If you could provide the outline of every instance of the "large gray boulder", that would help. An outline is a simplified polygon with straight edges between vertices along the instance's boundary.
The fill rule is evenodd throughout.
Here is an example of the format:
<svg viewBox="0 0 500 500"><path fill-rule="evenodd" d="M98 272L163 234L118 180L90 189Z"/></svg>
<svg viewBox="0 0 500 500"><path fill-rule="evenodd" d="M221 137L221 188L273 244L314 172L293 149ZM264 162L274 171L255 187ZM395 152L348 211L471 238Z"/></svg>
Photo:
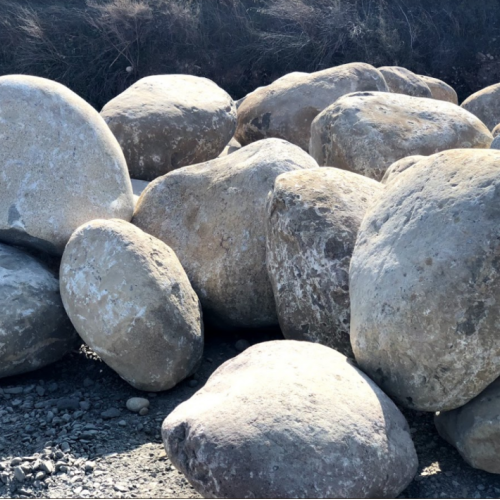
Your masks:
<svg viewBox="0 0 500 500"><path fill-rule="evenodd" d="M59 292L59 282L55 274L45 265L35 258L18 249L0 243L0 378L32 371L57 361L78 345L78 337L64 309Z"/></svg>
<svg viewBox="0 0 500 500"><path fill-rule="evenodd" d="M199 302L176 255L167 245L130 224L119 220L95 220L80 227L73 235L68 243L61 262L61 293L64 306L77 331L86 343L114 370L125 380L137 389L148 391L160 391L169 389L188 376L197 368L203 354L203 329Z"/></svg>
<svg viewBox="0 0 500 500"><path fill-rule="evenodd" d="M458 450L460 454L468 464L475 468L484 470L491 473L500 474L500 457L499 453L500 445L500 379L497 379L480 394L465 405L457 409L436 414L435 419L435 424L440 435Z"/></svg>
<svg viewBox="0 0 500 500"><path fill-rule="evenodd" d="M366 210L381 188L378 182L359 175L333 168L324 167L285 173L276 178L273 192L269 196L266 224L267 242L267 266L274 293L281 329L285 338L317 342L333 348L348 356L352 356L349 334L350 305L349 300L349 266L359 226Z"/></svg>
<svg viewBox="0 0 500 500"><path fill-rule="evenodd" d="M494 129L496 125L500 123L500 83L485 88L469 96L460 106L478 117L490 130Z"/></svg>
<svg viewBox="0 0 500 500"><path fill-rule="evenodd" d="M360 366L388 394L402 405L422 411L446 411L462 406L477 395L500 375L500 340L497 326L500 322L500 265L499 261L500 221L500 152L492 150L454 150L440 153L422 160L399 175L397 180L388 183L364 218L359 231L350 267L351 341L355 357Z"/></svg>
<svg viewBox="0 0 500 500"><path fill-rule="evenodd" d="M378 180L382 179L387 168L394 162L407 156L420 155L427 156L447 149L466 148L489 148L493 138L486 126L472 114L448 102L408 96L400 94L376 92L358 92L340 98L316 117L311 126L311 138L310 153L320 165L329 165L358 173Z"/></svg>
<svg viewBox="0 0 500 500"><path fill-rule="evenodd" d="M284 340L258 344L219 367L200 391L176 408L163 422L162 434L168 457L187 478L196 490L206 498L393 498L403 491L416 473L418 461L405 418L391 400L364 374L335 350L313 343Z"/></svg>
<svg viewBox="0 0 500 500"><path fill-rule="evenodd" d="M266 248L265 235L266 200L277 176L288 171L317 167L316 162L298 147L278 139L267 139L247 146L229 155L206 163L177 170L151 183L140 198L133 219L134 224L168 244L177 253L202 304L206 319L221 327L264 327L278 324L271 284L268 277L265 261Z"/></svg>
<svg viewBox="0 0 500 500"><path fill-rule="evenodd" d="M433 99L446 101L456 105L458 105L458 97L456 91L449 85L445 82L439 79L433 77L422 75L418 75L423 82L428 86L431 92Z"/></svg>
<svg viewBox="0 0 500 500"><path fill-rule="evenodd" d="M209 79L188 75L156 75L143 78L105 105L101 114L118 140L126 157L131 177L138 179L150 181L177 168L207 161L218 156L233 136L236 126L236 107L230 95Z"/></svg>
<svg viewBox="0 0 500 500"><path fill-rule="evenodd" d="M386 184L391 181L398 177L398 175L405 171L409 168L413 167L418 162L427 157L420 155L415 155L406 157L393 163L386 171L381 181L382 184Z"/></svg>
<svg viewBox="0 0 500 500"><path fill-rule="evenodd" d="M405 68L396 66L386 66L378 68L384 77L390 92L395 93L403 94L416 97L432 98L432 94L429 87L420 76Z"/></svg>
<svg viewBox="0 0 500 500"><path fill-rule="evenodd" d="M119 145L104 121L92 107L64 86L52 81L32 76L11 75L0 78L0 241L34 248L60 256L72 232L83 223L98 218L112 218L131 219L134 206L132 191L125 160Z"/></svg>
<svg viewBox="0 0 500 500"><path fill-rule="evenodd" d="M388 91L385 81L381 73L371 65L363 63L351 63L309 74L296 72L285 75L268 86L258 88L241 100L238 109L238 123L235 138L243 145L270 137L282 138L308 151L311 123L317 114L344 95L352 92L369 90Z"/></svg>

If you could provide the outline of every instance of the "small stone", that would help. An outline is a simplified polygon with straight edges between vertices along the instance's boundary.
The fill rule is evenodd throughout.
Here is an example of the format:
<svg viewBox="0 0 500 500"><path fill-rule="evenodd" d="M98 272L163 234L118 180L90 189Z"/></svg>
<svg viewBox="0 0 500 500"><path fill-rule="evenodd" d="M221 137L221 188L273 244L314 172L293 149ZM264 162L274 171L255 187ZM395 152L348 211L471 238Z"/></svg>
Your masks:
<svg viewBox="0 0 500 500"><path fill-rule="evenodd" d="M70 422L71 420L71 416L67 413L62 416L62 420L66 421L64 422Z"/></svg>
<svg viewBox="0 0 500 500"><path fill-rule="evenodd" d="M127 422L124 420L120 420L118 423L118 425L123 427L127 426Z"/></svg>
<svg viewBox="0 0 500 500"><path fill-rule="evenodd" d="M193 388L197 386L199 384L198 380L194 379L193 379L188 382L189 387Z"/></svg>
<svg viewBox="0 0 500 500"><path fill-rule="evenodd" d="M122 415L119 409L115 408L111 408L101 413L101 417L106 420L116 418Z"/></svg>
<svg viewBox="0 0 500 500"><path fill-rule="evenodd" d="M44 479L45 477L45 473L41 471L40 471L38 472L37 472L35 476L35 480L40 481Z"/></svg>
<svg viewBox="0 0 500 500"><path fill-rule="evenodd" d="M69 443L65 442L64 441L61 445L61 451L65 453L69 452L70 451L70 447Z"/></svg>
<svg viewBox="0 0 500 500"><path fill-rule="evenodd" d="M126 403L126 405L127 409L135 413L139 413L143 408L149 408L150 403L148 399L144 398L136 397L132 397L134 398L129 398Z"/></svg>
<svg viewBox="0 0 500 500"><path fill-rule="evenodd" d="M10 477L8 473L3 473L1 474L0 475L0 480L5 484L7 484L9 480L9 476Z"/></svg>
<svg viewBox="0 0 500 500"><path fill-rule="evenodd" d="M45 392L45 389L41 386L37 386L36 389L37 394L41 397L44 396Z"/></svg>
<svg viewBox="0 0 500 500"><path fill-rule="evenodd" d="M51 475L54 471L54 466L53 462L48 460L45 460L41 462L39 468L42 472L48 474L46 475Z"/></svg>
<svg viewBox="0 0 500 500"><path fill-rule="evenodd" d="M91 472L93 471L95 467L95 463L90 461L87 461L84 466L85 472Z"/></svg>
<svg viewBox="0 0 500 500"><path fill-rule="evenodd" d="M90 408L90 403L86 401L83 401L79 403L80 409L83 411L88 411Z"/></svg>
<svg viewBox="0 0 500 500"><path fill-rule="evenodd" d="M79 400L74 398L62 398L57 401L57 406L58 410L62 411L63 410L68 410L75 411L79 409L80 409Z"/></svg>
<svg viewBox="0 0 500 500"><path fill-rule="evenodd" d="M77 487L72 491L77 495L81 492L83 488L81 486L79 486Z"/></svg>
<svg viewBox="0 0 500 500"><path fill-rule="evenodd" d="M246 350L246 349L250 347L250 343L247 340L241 339L235 343L235 348L238 352L242 352Z"/></svg>
<svg viewBox="0 0 500 500"><path fill-rule="evenodd" d="M13 458L10 463L11 466L14 467L21 464L22 463L22 459L17 457L15 458Z"/></svg>
<svg viewBox="0 0 500 500"><path fill-rule="evenodd" d="M23 393L23 388L22 386L19 386L15 387L7 388L3 389L4 393L9 394L19 394Z"/></svg>
<svg viewBox="0 0 500 500"><path fill-rule="evenodd" d="M54 454L55 459L58 460L62 459L64 457L64 453L60 450L57 450Z"/></svg>
<svg viewBox="0 0 500 500"><path fill-rule="evenodd" d="M149 409L145 407L143 408L139 411L139 415L141 416L144 416L148 414L149 413Z"/></svg>
<svg viewBox="0 0 500 500"><path fill-rule="evenodd" d="M122 492L124 493L129 491L128 487L125 484L121 483L117 483L114 485L114 489L117 491Z"/></svg>
<svg viewBox="0 0 500 500"><path fill-rule="evenodd" d="M23 483L26 478L25 472L23 471L22 467L18 466L14 467L14 478L18 481Z"/></svg>

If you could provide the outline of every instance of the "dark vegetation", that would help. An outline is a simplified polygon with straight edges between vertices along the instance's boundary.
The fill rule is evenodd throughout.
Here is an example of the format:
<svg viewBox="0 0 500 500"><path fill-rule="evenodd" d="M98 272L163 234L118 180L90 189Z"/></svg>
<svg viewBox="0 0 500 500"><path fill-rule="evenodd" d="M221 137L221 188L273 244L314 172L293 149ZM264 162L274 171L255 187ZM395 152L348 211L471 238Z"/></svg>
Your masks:
<svg viewBox="0 0 500 500"><path fill-rule="evenodd" d="M138 79L151 74L184 73L206 76L216 82L236 98L291 71L314 71L349 62L362 61L376 65L402 65L418 73L431 75L445 80L456 88L461 99L486 86L500 81L500 6L497 0L137 0L0 0L0 74L21 73L43 76L65 84L98 108Z"/></svg>

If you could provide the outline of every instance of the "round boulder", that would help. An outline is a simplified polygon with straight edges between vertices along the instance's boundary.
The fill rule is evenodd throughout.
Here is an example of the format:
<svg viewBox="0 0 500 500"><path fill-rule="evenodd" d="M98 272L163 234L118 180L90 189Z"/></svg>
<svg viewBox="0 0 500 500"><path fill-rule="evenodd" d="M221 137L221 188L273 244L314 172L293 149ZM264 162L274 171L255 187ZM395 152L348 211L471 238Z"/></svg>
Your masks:
<svg viewBox="0 0 500 500"><path fill-rule="evenodd" d="M182 168L154 181L141 196L133 220L134 224L168 244L178 255L203 306L205 317L218 327L235 328L239 327L258 328L278 324L272 288L266 269L265 221L267 196L277 176L285 172L318 166L312 158L298 147L278 139L269 139L249 145L227 156L203 164Z"/></svg>
<svg viewBox="0 0 500 500"><path fill-rule="evenodd" d="M243 145L270 137L282 138L308 151L310 134L310 125L316 115L343 95L352 92L369 90L388 91L387 86L381 73L372 66L364 63L352 63L308 74L296 72L285 75L268 86L260 87L242 99L238 109L238 123L235 138Z"/></svg>
<svg viewBox="0 0 500 500"><path fill-rule="evenodd" d="M492 131L492 134L495 139L499 134L500 136L500 124L497 124Z"/></svg>
<svg viewBox="0 0 500 500"><path fill-rule="evenodd" d="M61 264L61 293L64 306L77 331L86 343L114 370L125 380L137 389L148 391L161 391L169 389L195 371L201 359L203 351L203 328L199 302L176 255L167 245L130 224L119 220L95 220L80 227L72 236L64 252Z"/></svg>
<svg viewBox="0 0 500 500"><path fill-rule="evenodd" d="M458 105L458 97L456 91L449 85L443 81L439 79L428 76L422 75L418 75L421 80L428 86L431 92L433 99L445 101Z"/></svg>
<svg viewBox="0 0 500 500"><path fill-rule="evenodd" d="M63 85L42 78L18 75L0 76L0 241L30 247L60 256L73 231L83 223L98 218L107 219L112 218L131 219L134 207L131 184L128 176L126 163L119 145L104 121L92 107Z"/></svg>
<svg viewBox="0 0 500 500"><path fill-rule="evenodd" d="M400 174L397 181L388 183L366 214L359 231L350 266L351 341L356 360L362 369L389 395L405 406L421 411L446 411L462 406L477 395L500 375L500 340L497 326L500 320L500 152L491 150L453 150L430 156Z"/></svg>
<svg viewBox="0 0 500 500"><path fill-rule="evenodd" d="M276 178L273 192L269 196L266 224L267 240L267 266L274 293L281 329L285 338L317 342L333 348L348 356L352 356L349 334L350 305L349 300L349 265L359 226L366 210L380 190L380 185L375 181L359 175L333 168L324 167L285 173Z"/></svg>
<svg viewBox="0 0 500 500"><path fill-rule="evenodd" d="M390 166L386 171L381 181L382 184L386 184L390 182L400 174L420 161L427 157L420 155L414 155L402 159L397 161Z"/></svg>
<svg viewBox="0 0 500 500"><path fill-rule="evenodd" d="M162 434L167 454L174 466L184 473L195 489L206 498L394 498L405 489L416 473L418 462L406 420L391 400L364 374L339 353L327 347L313 343L283 340L257 344L219 367L200 391L176 408L163 422Z"/></svg>
<svg viewBox="0 0 500 500"><path fill-rule="evenodd" d="M0 378L32 371L57 361L78 345L78 337L64 309L59 292L59 282L54 272L35 258L18 249L0 243Z"/></svg>
<svg viewBox="0 0 500 500"><path fill-rule="evenodd" d="M476 116L492 131L500 121L500 83L498 83L481 90L468 97L460 106Z"/></svg>
<svg viewBox="0 0 500 500"><path fill-rule="evenodd" d="M395 93L403 94L416 97L432 98L432 94L430 89L420 76L403 67L393 66L386 66L378 68L384 77L390 92Z"/></svg>
<svg viewBox="0 0 500 500"><path fill-rule="evenodd" d="M458 450L460 454L468 464L475 468L484 470L491 473L500 474L500 422L499 418L500 412L500 379L497 379L479 395L463 406L451 411L438 413L435 417L435 424L440 435Z"/></svg>
<svg viewBox="0 0 500 500"><path fill-rule="evenodd" d="M310 153L320 165L328 165L355 172L379 180L383 178L385 172L390 165L400 159L414 155L428 156L444 150L462 148L489 148L493 138L486 126L472 114L459 107L448 102L381 92L360 92L343 96L316 117L311 126L311 138Z"/></svg>
<svg viewBox="0 0 500 500"><path fill-rule="evenodd" d="M233 136L236 126L236 107L230 96L211 80L195 76L185 75L156 75L143 78L105 105L101 114L118 140L126 157L131 178L150 181L177 168L207 161L218 156Z"/></svg>

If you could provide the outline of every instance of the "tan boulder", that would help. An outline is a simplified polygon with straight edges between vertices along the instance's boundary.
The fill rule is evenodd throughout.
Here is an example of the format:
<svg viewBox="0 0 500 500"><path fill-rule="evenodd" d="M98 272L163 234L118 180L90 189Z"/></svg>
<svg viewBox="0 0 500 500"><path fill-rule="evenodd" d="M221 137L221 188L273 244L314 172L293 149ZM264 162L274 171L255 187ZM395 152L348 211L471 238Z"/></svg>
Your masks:
<svg viewBox="0 0 500 500"><path fill-rule="evenodd" d="M340 98L316 117L311 126L310 154L315 158L319 165L329 165L361 174L378 180L382 179L388 167L397 160L414 155L428 156L443 150L461 148L489 148L493 138L484 124L472 114L459 107L447 102L390 93L374 92L357 92Z"/></svg>
<svg viewBox="0 0 500 500"><path fill-rule="evenodd" d="M161 391L169 389L194 372L200 363L203 352L203 328L199 302L176 255L168 246L129 223L117 220L96 220L79 227L69 241L62 258L60 280L62 300L71 321L82 338L110 367L135 388L147 391Z"/></svg>
<svg viewBox="0 0 500 500"><path fill-rule="evenodd" d="M317 167L316 162L298 147L278 139L268 139L244 147L228 156L174 171L153 182L141 196L133 220L134 224L168 244L177 253L202 304L206 318L219 326L230 327L262 327L278 324L273 294L265 263L266 246L265 235L266 200L277 176L288 171Z"/></svg>
<svg viewBox="0 0 500 500"><path fill-rule="evenodd" d="M105 105L101 113L123 149L132 178L150 181L175 169L209 160L218 156L234 134L236 123L236 106L229 95L213 82L205 78L187 75L156 75L143 78Z"/></svg>
<svg viewBox="0 0 500 500"><path fill-rule="evenodd" d="M500 375L500 339L498 335L500 320L500 191L497 187L500 179L500 152L492 150L471 150L463 149L443 152L423 159L386 185L362 221L351 261L350 275L351 323L351 343L358 365L389 395L402 405L422 411L446 411L462 406L481 392Z"/></svg>
<svg viewBox="0 0 500 500"><path fill-rule="evenodd" d="M492 131L492 134L495 139L499 134L500 136L500 124L497 124Z"/></svg>
<svg viewBox="0 0 500 500"><path fill-rule="evenodd" d="M335 349L348 356L352 356L349 334L350 304L349 299L349 265L359 226L367 208L381 188L378 182L356 174L333 168L324 167L290 172L278 176L268 201L268 216L266 220L267 244L267 266L275 297L280 325L285 338L320 343Z"/></svg>
<svg viewBox="0 0 500 500"><path fill-rule="evenodd" d="M458 97L456 91L449 85L443 81L439 79L428 76L422 75L418 75L429 88L431 92L433 99L445 101L458 105Z"/></svg>
<svg viewBox="0 0 500 500"><path fill-rule="evenodd" d="M387 91L386 83L381 73L372 66L364 63L352 63L308 74L296 72L285 75L268 86L258 88L241 100L238 110L238 124L235 137L243 146L261 139L273 137L284 139L299 146L306 151L309 149L310 126L315 116L343 95L357 91L372 90Z"/></svg>
<svg viewBox="0 0 500 500"><path fill-rule="evenodd" d="M432 94L429 87L420 76L405 68L396 66L386 66L378 68L384 77L390 92L394 93L403 94L415 97L422 97L431 98Z"/></svg>
<svg viewBox="0 0 500 500"><path fill-rule="evenodd" d="M492 131L499 122L500 124L500 83L498 83L481 90L471 95L460 106L476 116Z"/></svg>
<svg viewBox="0 0 500 500"><path fill-rule="evenodd" d="M175 409L163 422L162 435L168 457L187 478L196 490L206 498L395 498L407 487L417 471L418 461L405 418L391 400L364 374L339 353L324 346L306 342L283 340L262 343L249 348L217 369L202 389Z"/></svg>
<svg viewBox="0 0 500 500"><path fill-rule="evenodd" d="M58 83L38 77L19 75L0 76L0 240L11 244L26 246L60 256L73 231L83 223L98 218L112 218L131 219L134 205L131 186L124 157L119 145L104 121L94 109L69 89Z"/></svg>
<svg viewBox="0 0 500 500"><path fill-rule="evenodd" d="M497 379L476 397L463 406L451 411L438 413L435 417L435 424L440 435L453 446L457 449L466 462L471 466L491 473L500 474L500 379Z"/></svg>
<svg viewBox="0 0 500 500"><path fill-rule="evenodd" d="M381 181L382 184L386 184L396 178L399 174L412 167L422 159L426 158L426 156L418 155L412 155L414 156L409 156L395 162L387 169Z"/></svg>

